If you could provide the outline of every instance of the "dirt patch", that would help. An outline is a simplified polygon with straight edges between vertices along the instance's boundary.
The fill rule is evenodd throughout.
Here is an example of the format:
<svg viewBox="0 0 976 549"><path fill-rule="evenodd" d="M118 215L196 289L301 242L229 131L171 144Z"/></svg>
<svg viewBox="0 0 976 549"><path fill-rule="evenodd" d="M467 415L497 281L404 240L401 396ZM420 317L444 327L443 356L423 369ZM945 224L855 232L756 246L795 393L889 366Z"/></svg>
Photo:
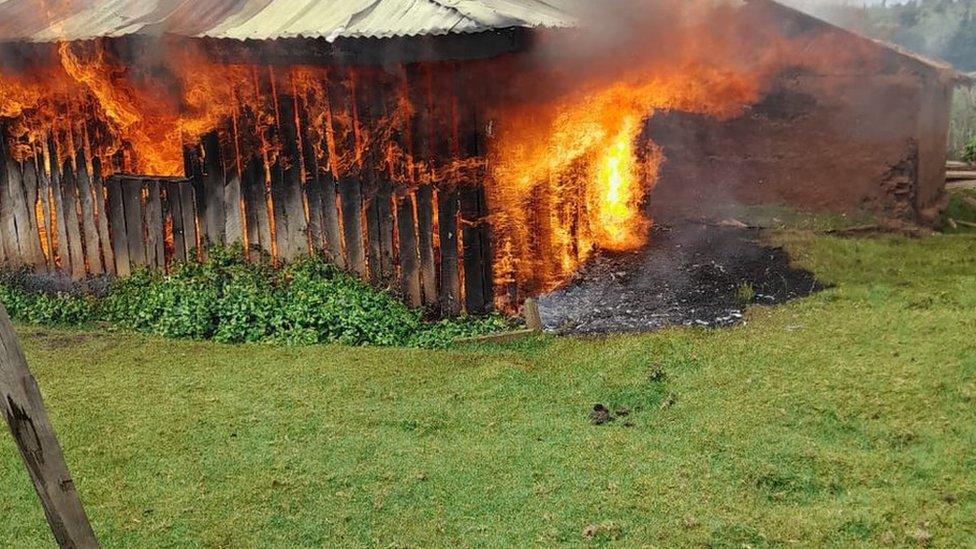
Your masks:
<svg viewBox="0 0 976 549"><path fill-rule="evenodd" d="M715 327L731 326L742 321L745 308L751 305L770 305L809 295L824 288L810 272L791 267L786 250L761 244L759 229L743 227L721 227L689 224L680 226L656 228L647 249L634 253L600 253L585 264L568 284L538 300L543 324L547 330L562 333L595 334L651 331L672 325Z"/></svg>
<svg viewBox="0 0 976 549"><path fill-rule="evenodd" d="M42 330L34 330L22 336L42 351L56 351L75 347L88 341L96 337L86 333L76 333L50 332Z"/></svg>

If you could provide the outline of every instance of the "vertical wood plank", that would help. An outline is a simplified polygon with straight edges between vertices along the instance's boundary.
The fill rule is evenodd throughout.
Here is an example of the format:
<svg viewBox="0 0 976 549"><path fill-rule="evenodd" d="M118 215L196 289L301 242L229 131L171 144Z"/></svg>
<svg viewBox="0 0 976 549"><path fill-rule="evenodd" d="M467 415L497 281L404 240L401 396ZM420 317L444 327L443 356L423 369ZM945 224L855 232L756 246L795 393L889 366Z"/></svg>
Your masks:
<svg viewBox="0 0 976 549"><path fill-rule="evenodd" d="M119 176L114 176L109 178L106 184L107 193L108 213L111 246L113 251L115 266L115 275L122 277L129 276L131 272L124 208L123 204L124 200Z"/></svg>
<svg viewBox="0 0 976 549"><path fill-rule="evenodd" d="M195 201L195 189L190 181L182 182L177 186L179 194L180 208L182 219L182 225L184 241L183 247L184 247L187 261L195 260L201 257L201 241L197 224L197 207Z"/></svg>
<svg viewBox="0 0 976 549"><path fill-rule="evenodd" d="M492 259L490 245L490 228L488 224L488 207L484 184L484 167L480 167L470 171L474 180L461 182L460 201L462 224L462 238L465 310L472 315L485 315L493 308L493 293ZM482 127L483 103L479 88L474 83L464 82L465 74L459 70L455 75L455 88L460 98L457 104L458 134L460 155L469 162L483 158L487 148Z"/></svg>
<svg viewBox="0 0 976 549"><path fill-rule="evenodd" d="M342 225L346 256L346 265L348 269L362 278L366 278L367 272L362 220L363 199L360 175L355 168L343 169L338 180ZM329 86L330 105L334 105L336 111L355 124L355 100L356 86L353 74L351 73L338 75L336 79L330 79ZM335 128L336 134L344 137L336 146L346 155L356 157L357 145L353 128Z"/></svg>
<svg viewBox="0 0 976 549"><path fill-rule="evenodd" d="M129 261L132 268L149 267L147 256L144 228L144 215L142 197L142 186L140 181L131 179L124 179L121 183Z"/></svg>
<svg viewBox="0 0 976 549"><path fill-rule="evenodd" d="M434 210L433 189L430 184L420 186L416 192L417 225L418 237L418 246L421 274L423 302L426 306L432 307L438 304L440 294L437 282L437 267L433 239L434 233L433 214Z"/></svg>
<svg viewBox="0 0 976 549"><path fill-rule="evenodd" d="M101 161L95 156L92 160L92 188L94 196L94 207L97 224L97 228L103 256L105 272L111 275L117 274L113 248L109 228L109 213L107 209L107 200L106 191L101 172Z"/></svg>
<svg viewBox="0 0 976 549"><path fill-rule="evenodd" d="M153 269L160 269L165 268L165 261L164 238L160 184L158 180L150 180L143 184L146 201L145 213L147 265Z"/></svg>
<svg viewBox="0 0 976 549"><path fill-rule="evenodd" d="M28 208L26 195L24 187L24 165L16 161L8 162L8 196L12 205L17 246L19 255L19 263L30 266L34 266L38 263L39 242L35 237L31 221L32 215Z"/></svg>
<svg viewBox="0 0 976 549"><path fill-rule="evenodd" d="M295 97L279 93L277 106L279 134L283 156L278 159L281 171L280 188L276 196L276 212L278 211L277 202L281 202L280 210L286 221L284 228L278 233L278 244L280 253L283 259L290 260L309 253L308 226L305 212L304 193L302 182L302 157L299 139Z"/></svg>
<svg viewBox="0 0 976 549"><path fill-rule="evenodd" d="M187 258L187 253L180 187L186 183L174 182L172 181L165 184L167 208L171 222L171 226L173 237L173 252L172 263L186 262Z"/></svg>
<svg viewBox="0 0 976 549"><path fill-rule="evenodd" d="M184 150L184 162L186 178L190 181L193 193L191 203L194 209L190 213L186 209L186 197L184 197L183 207L183 216L192 215L194 220L192 224L195 229L192 249L196 249L198 257L206 257L206 250L208 243L209 230L205 213L207 198L205 186L204 168L200 156L201 152L199 146L186 146ZM185 218L184 227L189 226Z"/></svg>
<svg viewBox="0 0 976 549"><path fill-rule="evenodd" d="M268 239L267 214L266 204L264 198L264 190L263 167L259 158L253 157L245 167L242 179L242 192L245 206L246 224L249 246L258 249L270 251L270 248L265 247L265 243Z"/></svg>
<svg viewBox="0 0 976 549"><path fill-rule="evenodd" d="M66 158L62 165L60 181L61 183L65 225L70 256L71 271L72 277L77 279L82 278L86 275L85 257L82 242L82 235L81 222L78 211L78 194L72 159Z"/></svg>
<svg viewBox="0 0 976 549"><path fill-rule="evenodd" d="M16 237L16 224L14 214L13 202L9 190L9 175L14 168L14 161L10 156L6 138L6 127L0 127L0 138L0 159L2 163L0 167L0 246L3 250L3 256L8 265L13 268L20 266L21 258Z"/></svg>
<svg viewBox="0 0 976 549"><path fill-rule="evenodd" d="M417 236L417 226L413 196L411 192L399 198L397 206L397 216L401 289L408 303L415 308L423 304L421 289L420 270Z"/></svg>
<svg viewBox="0 0 976 549"><path fill-rule="evenodd" d="M226 182L220 144L219 135L215 130L203 136L201 145L203 153L202 172L200 181L201 189L198 193L198 200L202 195L202 203L198 203L201 218L206 219L203 224L205 237L207 245L225 245L225 226L226 222L225 201Z"/></svg>
<svg viewBox="0 0 976 549"><path fill-rule="evenodd" d="M26 208L29 226L28 238L30 238L29 247L31 258L30 263L37 269L44 272L47 268L47 259L44 253L42 243L42 229L43 219L38 220L37 214L37 207L39 199L38 187L39 187L36 159L32 156L25 161L23 168L23 182Z"/></svg>
<svg viewBox="0 0 976 549"><path fill-rule="evenodd" d="M50 191L52 203L52 220L56 226L57 236L57 245L56 254L61 272L68 273L72 272L70 253L70 245L66 230L67 220L65 212L65 205L62 192L59 154L54 132L52 131L48 137L48 152L47 159L50 181Z"/></svg>
<svg viewBox="0 0 976 549"><path fill-rule="evenodd" d="M458 233L457 220L459 212L459 191L455 188L440 188L438 192L438 231L440 243L440 305L442 316L456 316L460 314L461 308L460 276L458 258Z"/></svg>
<svg viewBox="0 0 976 549"><path fill-rule="evenodd" d="M38 186L38 196L41 206L41 214L42 218L40 230L43 232L42 247L46 245L47 255L46 260L50 270L56 270L56 222L54 216L54 211L51 201L51 186L50 175L47 171L47 158L42 150L35 155L37 164Z"/></svg>
<svg viewBox="0 0 976 549"><path fill-rule="evenodd" d="M244 230L245 222L242 210L242 172L237 143L237 117L236 112L232 120L232 125L224 139L221 140L221 154L225 171L224 202L225 221L224 226L226 243L231 244L242 243L244 239Z"/></svg>
<svg viewBox="0 0 976 549"><path fill-rule="evenodd" d="M83 234L86 263L91 274L96 275L101 275L104 271L101 257L100 240L95 220L91 183L88 165L83 149L78 149L75 158L75 175L81 209Z"/></svg>

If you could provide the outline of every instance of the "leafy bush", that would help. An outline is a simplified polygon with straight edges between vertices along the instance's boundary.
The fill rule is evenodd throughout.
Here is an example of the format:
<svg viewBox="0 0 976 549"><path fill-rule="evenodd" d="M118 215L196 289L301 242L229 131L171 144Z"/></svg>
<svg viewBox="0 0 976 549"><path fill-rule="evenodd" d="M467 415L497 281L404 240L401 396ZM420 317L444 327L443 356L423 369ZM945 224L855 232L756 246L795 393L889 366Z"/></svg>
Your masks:
<svg viewBox="0 0 976 549"><path fill-rule="evenodd" d="M411 309L390 293L375 289L318 258L306 258L276 269L266 258L251 262L245 261L242 248L211 248L207 261L180 264L169 274L141 271L115 282L101 299L86 294L50 293L30 290L17 276L0 279L0 301L6 305L12 317L25 322L47 325L73 325L102 321L131 330L175 338L208 339L226 343L275 342L290 344L311 344L335 342L351 345L446 347L456 338L487 334L509 328L508 321L498 316L475 319L454 319L433 323L424 321L422 311Z"/></svg>
<svg viewBox="0 0 976 549"><path fill-rule="evenodd" d="M964 147L963 154L963 160L971 163L976 161L976 136L969 138Z"/></svg>

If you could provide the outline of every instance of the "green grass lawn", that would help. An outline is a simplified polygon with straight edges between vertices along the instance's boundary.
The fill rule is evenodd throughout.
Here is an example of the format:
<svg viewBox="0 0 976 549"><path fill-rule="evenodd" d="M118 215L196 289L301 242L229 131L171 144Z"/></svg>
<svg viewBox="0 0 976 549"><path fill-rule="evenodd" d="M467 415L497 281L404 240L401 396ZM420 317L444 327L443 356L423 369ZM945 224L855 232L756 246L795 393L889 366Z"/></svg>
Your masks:
<svg viewBox="0 0 976 549"><path fill-rule="evenodd" d="M745 326L719 331L685 330L603 339L543 338L502 347L473 347L443 352L332 347L287 348L183 342L127 334L68 331L22 327L20 333L97 535L109 547L216 546L475 546L580 544L756 546L786 544L972 546L976 537L976 235L851 239L784 231L772 236L834 288L784 307L752 309ZM8 436L0 438L0 547L33 547L53 544L24 468ZM630 406L634 413L602 427L590 425L587 412L597 403ZM665 368L662 381L649 378L655 364Z"/></svg>

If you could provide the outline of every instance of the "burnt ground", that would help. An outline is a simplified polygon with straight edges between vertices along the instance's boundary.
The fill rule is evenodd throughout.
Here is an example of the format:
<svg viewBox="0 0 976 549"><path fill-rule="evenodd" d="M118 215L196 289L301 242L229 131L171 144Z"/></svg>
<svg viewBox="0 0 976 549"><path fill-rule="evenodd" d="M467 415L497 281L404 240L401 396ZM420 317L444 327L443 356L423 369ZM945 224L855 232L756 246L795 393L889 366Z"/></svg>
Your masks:
<svg viewBox="0 0 976 549"><path fill-rule="evenodd" d="M786 250L762 245L758 228L719 227L696 224L655 228L649 246L638 253L600 253L591 258L564 287L538 299L540 312L545 329L562 333L595 334L650 331L668 326L726 327L741 322L746 307L752 305L770 305L809 295L823 288L810 272L791 267Z"/></svg>

